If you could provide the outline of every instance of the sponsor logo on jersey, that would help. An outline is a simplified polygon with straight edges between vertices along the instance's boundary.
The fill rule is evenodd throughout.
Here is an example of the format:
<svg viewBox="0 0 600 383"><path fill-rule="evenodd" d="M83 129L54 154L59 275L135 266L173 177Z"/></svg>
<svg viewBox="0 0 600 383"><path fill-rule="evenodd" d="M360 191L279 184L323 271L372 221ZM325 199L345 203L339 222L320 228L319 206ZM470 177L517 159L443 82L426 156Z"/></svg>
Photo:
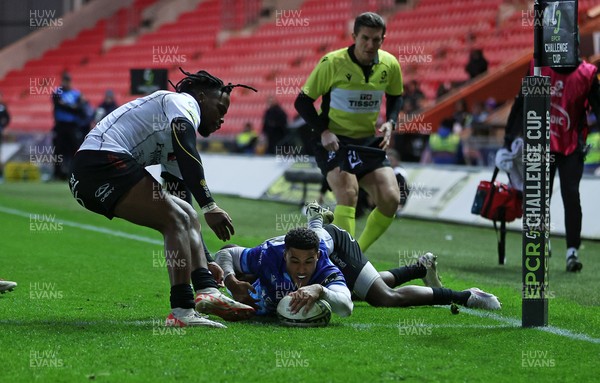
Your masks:
<svg viewBox="0 0 600 383"><path fill-rule="evenodd" d="M321 285L326 286L334 282L344 282L344 278L340 275L339 274L334 272L325 278L321 284Z"/></svg>

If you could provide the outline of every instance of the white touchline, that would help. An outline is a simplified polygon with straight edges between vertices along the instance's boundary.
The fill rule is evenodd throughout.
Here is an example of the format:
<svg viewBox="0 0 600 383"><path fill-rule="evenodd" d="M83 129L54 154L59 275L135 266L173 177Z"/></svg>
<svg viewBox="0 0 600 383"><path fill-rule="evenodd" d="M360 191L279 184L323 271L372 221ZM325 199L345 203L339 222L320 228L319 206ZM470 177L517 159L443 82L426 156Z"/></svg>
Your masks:
<svg viewBox="0 0 600 383"><path fill-rule="evenodd" d="M97 226L85 224L77 222L59 219L56 219L52 222L60 223L66 226L69 226L85 230L101 233L148 243L160 245L164 245L164 242L159 240L115 230L113 230ZM6 207L0 206L0 212L14 215L26 218L30 218L34 214ZM35 219L47 220L48 219L42 216Z"/></svg>
<svg viewBox="0 0 600 383"><path fill-rule="evenodd" d="M64 225L86 230L110 235L139 241L153 244L162 245L162 241L142 236L91 225L66 220L56 219L55 222L60 223ZM454 325L450 326L438 325L433 325L430 327L467 328L473 327L476 328L484 327L482 328L511 327L521 327L521 322L519 319L502 316L492 312L476 310L461 307L459 312L484 318L487 318L506 323L509 326L461 325ZM533 329L546 332L576 340L579 340L591 343L600 344L600 338L594 338L584 334L578 333L552 326L545 327L534 327ZM33 213L29 213L24 211L0 206L0 212L26 218L30 218ZM365 326L372 326L369 324L354 324L358 327ZM388 325L391 327L399 327L395 325ZM447 309L445 305L439 307Z"/></svg>

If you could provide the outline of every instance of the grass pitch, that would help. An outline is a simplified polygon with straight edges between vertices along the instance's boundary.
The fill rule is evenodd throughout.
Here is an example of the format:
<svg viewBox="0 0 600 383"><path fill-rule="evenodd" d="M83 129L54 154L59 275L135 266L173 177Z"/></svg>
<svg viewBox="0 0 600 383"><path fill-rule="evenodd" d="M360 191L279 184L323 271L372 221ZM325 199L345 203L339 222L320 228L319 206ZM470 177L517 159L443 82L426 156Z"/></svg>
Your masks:
<svg viewBox="0 0 600 383"><path fill-rule="evenodd" d="M600 357L599 243L586 240L580 252L584 266L582 274L564 273L564 238L553 238L553 254L550 263L549 329L520 329L520 234L510 232L507 239L507 265L498 266L494 229L401 219L367 252L377 269L386 269L411 262L411 257L431 250L437 255L444 286L459 290L475 286L499 295L504 309L494 313L461 308L460 315L452 315L448 307L374 308L358 301L350 318L333 317L329 327L317 329L280 328L274 320L228 323L228 329L168 328L161 326L168 312L169 285L159 233L116 219L111 222L78 206L64 184L0 184L0 218L2 225L0 252L0 277L20 283L12 293L0 295L0 382L80 382L89 381L122 382L180 381L243 382L297 382L360 381L453 382L598 381L596 366ZM232 242L250 247L305 221L297 206L217 196L218 204L231 214L237 232ZM221 244L209 229L203 231L210 250L215 251ZM364 218L358 222L358 234L364 224Z"/></svg>

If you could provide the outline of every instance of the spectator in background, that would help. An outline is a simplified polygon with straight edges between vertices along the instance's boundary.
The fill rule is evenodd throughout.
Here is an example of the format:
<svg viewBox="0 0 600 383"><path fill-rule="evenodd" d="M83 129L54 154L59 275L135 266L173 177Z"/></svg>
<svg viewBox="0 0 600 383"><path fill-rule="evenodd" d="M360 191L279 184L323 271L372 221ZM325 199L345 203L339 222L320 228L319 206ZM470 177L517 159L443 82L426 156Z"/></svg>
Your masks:
<svg viewBox="0 0 600 383"><path fill-rule="evenodd" d="M597 169L600 168L600 130L596 125L590 132L587 138L586 144L587 148L587 153L585 157L584 166L584 170L586 174L595 174Z"/></svg>
<svg viewBox="0 0 600 383"><path fill-rule="evenodd" d="M564 209L566 237L566 272L576 272L582 270L582 264L577 256L581 241L582 212L580 200L579 184L583 174L585 153L584 148L588 132L586 117L586 109L590 106L596 117L600 117L600 86L597 76L597 68L593 65L581 60L577 66L560 68L542 67L541 75L550 77L551 84L550 135L550 148L552 161L550 161L550 191L552 191L554 179L557 169L560 177L560 186ZM512 141L523 134L523 95L519 93L511 110L506 128L505 147L510 148ZM533 60L530 64L529 73L533 73Z"/></svg>
<svg viewBox="0 0 600 383"><path fill-rule="evenodd" d="M10 121L10 115L8 111L7 107L3 100L3 95L0 91L0 178L3 173L3 164L1 158L1 150L3 139L3 131L8 125Z"/></svg>
<svg viewBox="0 0 600 383"><path fill-rule="evenodd" d="M454 105L454 111L452 117L454 121L454 125L453 129L455 133L460 133L464 127L471 125L472 117L471 113L468 111L468 107L465 99L461 99L456 101Z"/></svg>
<svg viewBox="0 0 600 383"><path fill-rule="evenodd" d="M410 80L405 86L404 99L405 105L410 104L410 109L407 113L413 112L421 108L421 103L425 100L425 96L416 80Z"/></svg>
<svg viewBox="0 0 600 383"><path fill-rule="evenodd" d="M469 74L471 80L477 76L486 72L488 68L488 63L483 54L483 51L480 49L471 49L469 60L464 70Z"/></svg>
<svg viewBox="0 0 600 383"><path fill-rule="evenodd" d="M436 99L438 100L451 91L453 87L451 81L447 80L440 83L436 92Z"/></svg>
<svg viewBox="0 0 600 383"><path fill-rule="evenodd" d="M71 87L71 76L65 71L62 76L61 86L55 90L52 96L55 124L53 130L53 144L55 148L55 153L61 161L56 161L54 165L54 178L62 180L67 180L71 170L71 165L72 159L80 144L80 124L82 112L82 102L81 95L79 91Z"/></svg>
<svg viewBox="0 0 600 383"><path fill-rule="evenodd" d="M471 112L471 117L470 126L472 126L476 124L481 124L485 122L489 115L488 111L486 110L483 102L478 101L478 102L473 103L473 104Z"/></svg>
<svg viewBox="0 0 600 383"><path fill-rule="evenodd" d="M237 135L235 140L236 150L237 153L241 153L250 154L254 153L256 144L258 139L258 135L254 130L251 122L247 122L244 126L243 131Z"/></svg>
<svg viewBox="0 0 600 383"><path fill-rule="evenodd" d="M490 97L485 101L484 105L484 109L488 116L492 114L496 109L498 105L498 103L495 98L491 97Z"/></svg>
<svg viewBox="0 0 600 383"><path fill-rule="evenodd" d="M446 164L458 164L458 153L460 149L460 138L459 134L453 132L453 119L444 119L436 132L430 135L428 144L423 154L421 162L423 163Z"/></svg>
<svg viewBox="0 0 600 383"><path fill-rule="evenodd" d="M114 97L114 92L110 89L106 90L104 98L102 102L98 107L95 113L95 124L99 122L100 120L113 111L118 107Z"/></svg>
<svg viewBox="0 0 600 383"><path fill-rule="evenodd" d="M78 141L80 145L83 141L84 137L85 137L92 127L91 126L95 119L95 111L87 99L81 95L81 103L79 125L79 134Z"/></svg>
<svg viewBox="0 0 600 383"><path fill-rule="evenodd" d="M268 107L265 112L263 120L263 128L262 132L267 140L267 147L266 154L276 154L276 147L283 140L287 133L287 120L288 118L286 113L273 96L268 97Z"/></svg>

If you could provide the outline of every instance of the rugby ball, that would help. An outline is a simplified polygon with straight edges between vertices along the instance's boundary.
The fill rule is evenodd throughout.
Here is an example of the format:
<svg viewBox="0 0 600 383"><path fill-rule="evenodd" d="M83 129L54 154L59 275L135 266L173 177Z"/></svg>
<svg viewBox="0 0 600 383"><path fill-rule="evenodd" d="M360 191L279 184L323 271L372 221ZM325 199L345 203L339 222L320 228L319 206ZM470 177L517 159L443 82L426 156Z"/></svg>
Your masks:
<svg viewBox="0 0 600 383"><path fill-rule="evenodd" d="M322 327L327 326L331 318L332 309L329 303L321 299L317 300L311 309L304 315L304 308L300 309L298 313L292 314L290 308L291 296L287 295L278 303L277 310L277 315L281 324L285 326L296 327Z"/></svg>

